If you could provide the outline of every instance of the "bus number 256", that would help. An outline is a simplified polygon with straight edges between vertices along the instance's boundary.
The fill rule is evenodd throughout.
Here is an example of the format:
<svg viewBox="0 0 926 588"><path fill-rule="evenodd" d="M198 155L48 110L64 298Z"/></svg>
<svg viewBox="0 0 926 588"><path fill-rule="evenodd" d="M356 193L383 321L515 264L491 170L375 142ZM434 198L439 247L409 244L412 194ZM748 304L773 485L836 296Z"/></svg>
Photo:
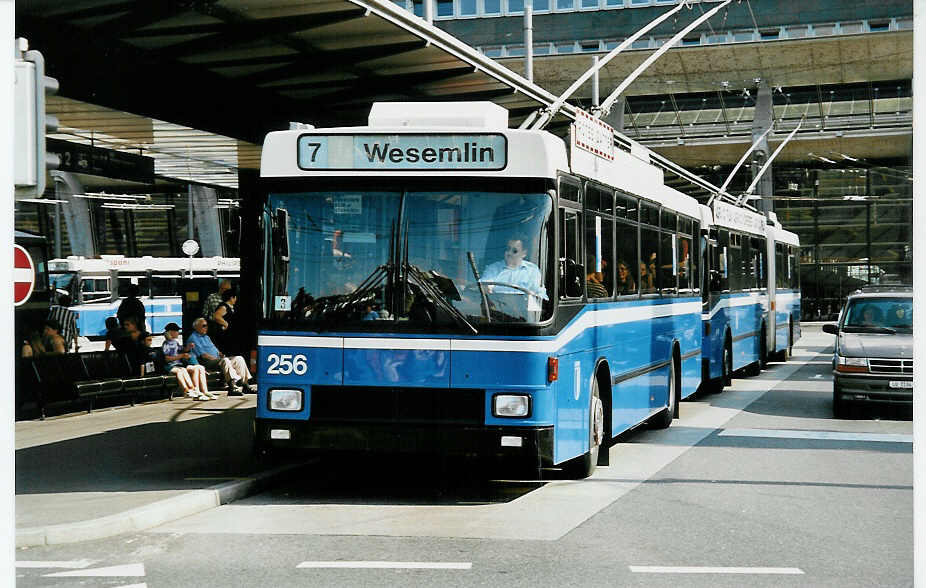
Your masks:
<svg viewBox="0 0 926 588"><path fill-rule="evenodd" d="M302 375L306 373L307 369L307 359L305 355L299 354L294 355L288 354L277 354L273 353L268 356L269 365L267 369L267 374L278 375L290 375L288 374Z"/></svg>

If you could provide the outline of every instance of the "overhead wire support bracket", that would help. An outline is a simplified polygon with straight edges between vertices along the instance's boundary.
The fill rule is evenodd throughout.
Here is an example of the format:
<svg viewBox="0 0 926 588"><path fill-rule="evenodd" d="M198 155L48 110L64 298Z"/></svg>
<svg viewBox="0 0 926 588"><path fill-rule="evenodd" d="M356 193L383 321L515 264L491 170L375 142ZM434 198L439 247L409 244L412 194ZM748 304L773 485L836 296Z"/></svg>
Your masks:
<svg viewBox="0 0 926 588"><path fill-rule="evenodd" d="M576 90L597 72L606 64L643 35L683 8L687 5L687 0L680 0L676 7L659 16L629 37L595 63L587 70L548 107L539 111L539 119L535 115L536 120L532 119L532 124L529 128L536 130L540 130L546 127ZM522 128L526 128L522 123Z"/></svg>
<svg viewBox="0 0 926 588"><path fill-rule="evenodd" d="M601 104L596 114L599 117L609 114L612 105L626 88L655 61L671 48L680 40L692 30L715 14L722 8L728 5L733 0L725 0L715 7L706 12L680 31L645 60L626 78L620 84Z"/></svg>
<svg viewBox="0 0 926 588"><path fill-rule="evenodd" d="M785 146L790 141L800 128L805 119L803 116L796 126L776 149L758 172L749 186L737 202L739 204L745 202L754 190L762 176Z"/></svg>
<svg viewBox="0 0 926 588"><path fill-rule="evenodd" d="M769 128L764 131L744 153L721 186L719 192L714 194L707 202L707 206L710 206L715 198L726 192L726 189L732 180L734 176L749 156L772 129L771 125Z"/></svg>

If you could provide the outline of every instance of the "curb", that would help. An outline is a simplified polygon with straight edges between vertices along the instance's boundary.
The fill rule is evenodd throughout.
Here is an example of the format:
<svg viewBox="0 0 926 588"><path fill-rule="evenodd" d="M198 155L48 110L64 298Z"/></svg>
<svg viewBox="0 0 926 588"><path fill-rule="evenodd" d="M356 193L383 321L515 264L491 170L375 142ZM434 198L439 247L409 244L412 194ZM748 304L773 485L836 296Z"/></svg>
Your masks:
<svg viewBox="0 0 926 588"><path fill-rule="evenodd" d="M85 521L37 527L16 528L16 548L73 543L111 537L125 533L142 531L223 505L259 492L293 472L317 460L309 460L260 472L247 479L227 482L204 489L194 490L119 513Z"/></svg>

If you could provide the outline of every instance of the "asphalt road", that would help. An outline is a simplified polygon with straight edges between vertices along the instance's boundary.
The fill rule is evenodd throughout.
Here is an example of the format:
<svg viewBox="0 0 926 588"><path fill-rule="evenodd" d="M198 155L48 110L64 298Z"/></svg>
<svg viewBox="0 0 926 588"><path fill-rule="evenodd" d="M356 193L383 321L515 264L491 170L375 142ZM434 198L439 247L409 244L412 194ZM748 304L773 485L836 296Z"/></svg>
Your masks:
<svg viewBox="0 0 926 588"><path fill-rule="evenodd" d="M913 490L912 423L887 413L856 420L834 420L832 414L828 337L808 333L792 362L773 366L757 378L735 380L732 390L682 403L681 416L668 430L634 432L611 450L611 464L584 481L479 481L478 472L459 462L438 464L404 460L324 461L306 469L304 478L254 496L141 533L86 543L19 549L17 555L17 586L443 586L777 586L911 586L913 582Z"/></svg>

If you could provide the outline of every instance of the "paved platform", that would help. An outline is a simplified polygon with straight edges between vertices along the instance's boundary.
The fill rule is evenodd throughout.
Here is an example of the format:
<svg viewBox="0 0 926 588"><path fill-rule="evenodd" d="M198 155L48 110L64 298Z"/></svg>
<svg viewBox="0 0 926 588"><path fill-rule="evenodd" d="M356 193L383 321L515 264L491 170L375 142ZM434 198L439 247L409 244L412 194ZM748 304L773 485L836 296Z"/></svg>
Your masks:
<svg viewBox="0 0 926 588"><path fill-rule="evenodd" d="M256 396L222 397L217 401L201 402L183 398L40 420L16 422L16 542L18 547L77 542L148 529L218 507L257 492L288 475L297 475L304 462L273 468L258 461L252 453L252 427ZM806 323L793 366L763 373L760 377L743 380L741 408L797 370L798 365L813 359L822 361L833 338L820 332L820 324ZM676 422L680 435L696 424L691 413L685 423Z"/></svg>
<svg viewBox="0 0 926 588"><path fill-rule="evenodd" d="M184 398L32 421L17 421L15 445L16 529L18 547L81 541L144 529L223 504L253 493L301 464L269 470L252 454L252 427L256 396L228 397L223 394L218 400L202 402Z"/></svg>

